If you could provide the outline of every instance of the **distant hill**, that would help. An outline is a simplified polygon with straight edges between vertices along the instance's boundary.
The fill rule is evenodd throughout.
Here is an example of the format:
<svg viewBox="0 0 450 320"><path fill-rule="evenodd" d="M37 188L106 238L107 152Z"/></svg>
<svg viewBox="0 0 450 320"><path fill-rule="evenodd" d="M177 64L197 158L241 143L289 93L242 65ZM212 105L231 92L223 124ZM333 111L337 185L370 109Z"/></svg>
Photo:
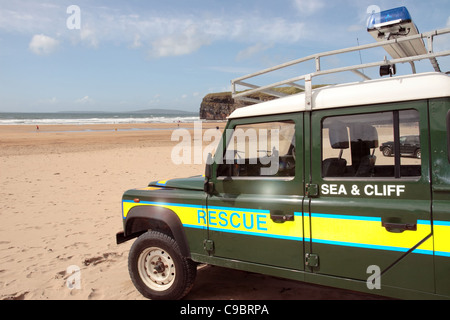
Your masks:
<svg viewBox="0 0 450 320"><path fill-rule="evenodd" d="M169 109L144 109L146 110L124 111L60 111L57 113L68 114L99 114L116 113L139 114L164 115L187 116L197 116L199 112L192 112L179 110Z"/></svg>
<svg viewBox="0 0 450 320"><path fill-rule="evenodd" d="M164 115L198 115L198 113L196 112L192 112L179 110L169 109L147 109L143 110L139 110L131 112L132 113L146 114L159 115L159 114Z"/></svg>
<svg viewBox="0 0 450 320"><path fill-rule="evenodd" d="M96 114L107 113L109 112L103 111L59 111L55 113L68 114Z"/></svg>

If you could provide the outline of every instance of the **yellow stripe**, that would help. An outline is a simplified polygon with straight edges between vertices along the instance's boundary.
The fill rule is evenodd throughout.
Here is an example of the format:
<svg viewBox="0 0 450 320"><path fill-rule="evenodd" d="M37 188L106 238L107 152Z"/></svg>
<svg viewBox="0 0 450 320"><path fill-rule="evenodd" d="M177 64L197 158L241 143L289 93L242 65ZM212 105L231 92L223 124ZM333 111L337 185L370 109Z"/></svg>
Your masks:
<svg viewBox="0 0 450 320"><path fill-rule="evenodd" d="M256 235L294 240L302 240L303 226L301 214L294 217L294 221L287 221L283 223L275 223L270 218L270 214L261 210L241 209L235 208L231 209L223 208L213 208L209 210L209 215L206 214L206 208L199 206L187 206L145 202L137 203L129 201L123 201L123 214L125 219L129 212L133 207L140 206L156 206L166 208L176 213L185 227L205 228L209 227L210 230Z"/></svg>
<svg viewBox="0 0 450 320"><path fill-rule="evenodd" d="M434 241L435 249L436 253L439 255L443 255L450 256L450 225L445 225L435 224L434 227L435 243Z"/></svg>
<svg viewBox="0 0 450 320"><path fill-rule="evenodd" d="M166 208L176 213L180 219L183 224L195 224L199 226L203 226L197 223L197 208L193 207L185 207L166 205L158 204L144 203L146 202L140 203L129 202L123 201L123 217L126 218L129 212L133 207L140 206L154 206Z"/></svg>
<svg viewBox="0 0 450 320"><path fill-rule="evenodd" d="M312 231L313 241L318 240L339 243L373 246L383 248L393 248L391 247L408 249L416 245L431 233L431 226L424 224L418 224L417 231L406 231L402 233L395 233L389 232L382 226L380 221L373 221L350 219L338 219L334 218L312 217ZM416 249L433 251L433 242L430 239Z"/></svg>
<svg viewBox="0 0 450 320"><path fill-rule="evenodd" d="M130 209L136 206L156 206L166 208L176 213L185 227L205 229L209 226L209 230L255 235L294 240L312 239L313 242L332 244L348 246L365 247L377 249L406 251L416 245L431 233L431 225L424 223L417 224L417 231L406 231L402 233L395 233L389 232L381 225L381 221L359 220L351 217L347 219L324 215L310 217L306 215L302 216L300 212L295 216L294 221L287 221L283 223L276 223L271 220L269 211L233 208L215 207L209 208L209 215L206 214L206 208L199 205L190 205L150 202L135 203L131 201L123 201L123 213L125 219ZM418 253L433 253L433 240L434 242L436 253L450 256L450 224L434 226L434 237L431 237L415 250L425 250ZM310 230L311 225L312 237Z"/></svg>

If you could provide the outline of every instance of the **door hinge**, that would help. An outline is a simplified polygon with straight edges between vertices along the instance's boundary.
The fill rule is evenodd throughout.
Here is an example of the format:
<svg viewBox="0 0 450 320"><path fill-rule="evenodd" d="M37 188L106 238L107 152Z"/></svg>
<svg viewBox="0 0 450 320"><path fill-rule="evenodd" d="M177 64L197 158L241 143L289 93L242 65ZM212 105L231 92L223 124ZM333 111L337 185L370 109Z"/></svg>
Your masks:
<svg viewBox="0 0 450 320"><path fill-rule="evenodd" d="M208 252L210 254L212 254L214 251L214 241L212 240L204 240L203 244L204 250Z"/></svg>
<svg viewBox="0 0 450 320"><path fill-rule="evenodd" d="M319 265L319 256L316 254L307 253L305 256L305 265L312 268L320 266Z"/></svg>
<svg viewBox="0 0 450 320"><path fill-rule="evenodd" d="M306 196L311 197L317 197L319 194L318 189L319 191L318 185L316 184L306 184L305 188L306 194Z"/></svg>

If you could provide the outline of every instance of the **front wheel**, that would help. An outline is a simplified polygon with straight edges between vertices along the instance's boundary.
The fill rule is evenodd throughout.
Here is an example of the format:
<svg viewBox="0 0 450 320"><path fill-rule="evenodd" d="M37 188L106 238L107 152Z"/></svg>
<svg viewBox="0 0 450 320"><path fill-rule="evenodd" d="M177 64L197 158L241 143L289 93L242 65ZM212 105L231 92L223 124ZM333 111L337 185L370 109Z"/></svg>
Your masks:
<svg viewBox="0 0 450 320"><path fill-rule="evenodd" d="M194 282L196 275L196 264L181 254L179 247L175 240L165 234L154 231L149 231L139 237L132 246L129 254L128 265L130 276L135 286L141 294L147 298L156 300L158 299L175 300L180 299L188 293Z"/></svg>
<svg viewBox="0 0 450 320"><path fill-rule="evenodd" d="M382 154L386 157L390 157L392 154L392 149L388 147L384 147L382 150Z"/></svg>

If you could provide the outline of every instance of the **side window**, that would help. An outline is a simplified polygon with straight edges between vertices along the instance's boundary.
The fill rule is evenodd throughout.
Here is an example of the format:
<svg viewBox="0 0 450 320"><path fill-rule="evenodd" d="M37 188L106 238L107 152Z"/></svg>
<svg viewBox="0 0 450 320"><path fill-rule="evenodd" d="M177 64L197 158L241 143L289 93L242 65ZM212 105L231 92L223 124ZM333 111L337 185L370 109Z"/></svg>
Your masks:
<svg viewBox="0 0 450 320"><path fill-rule="evenodd" d="M322 177L383 177L388 178L417 177L421 175L421 155L419 121L419 113L415 110L396 111L331 117L325 118L322 123Z"/></svg>
<svg viewBox="0 0 450 320"><path fill-rule="evenodd" d="M227 145L222 162L218 167L217 176L234 177L264 177L279 176L290 177L295 175L295 123L292 121L280 121L278 122L269 122L252 124L238 125L233 129L229 139Z"/></svg>
<svg viewBox="0 0 450 320"><path fill-rule="evenodd" d="M447 128L447 147L448 161L450 164L450 109L447 114L446 120Z"/></svg>

